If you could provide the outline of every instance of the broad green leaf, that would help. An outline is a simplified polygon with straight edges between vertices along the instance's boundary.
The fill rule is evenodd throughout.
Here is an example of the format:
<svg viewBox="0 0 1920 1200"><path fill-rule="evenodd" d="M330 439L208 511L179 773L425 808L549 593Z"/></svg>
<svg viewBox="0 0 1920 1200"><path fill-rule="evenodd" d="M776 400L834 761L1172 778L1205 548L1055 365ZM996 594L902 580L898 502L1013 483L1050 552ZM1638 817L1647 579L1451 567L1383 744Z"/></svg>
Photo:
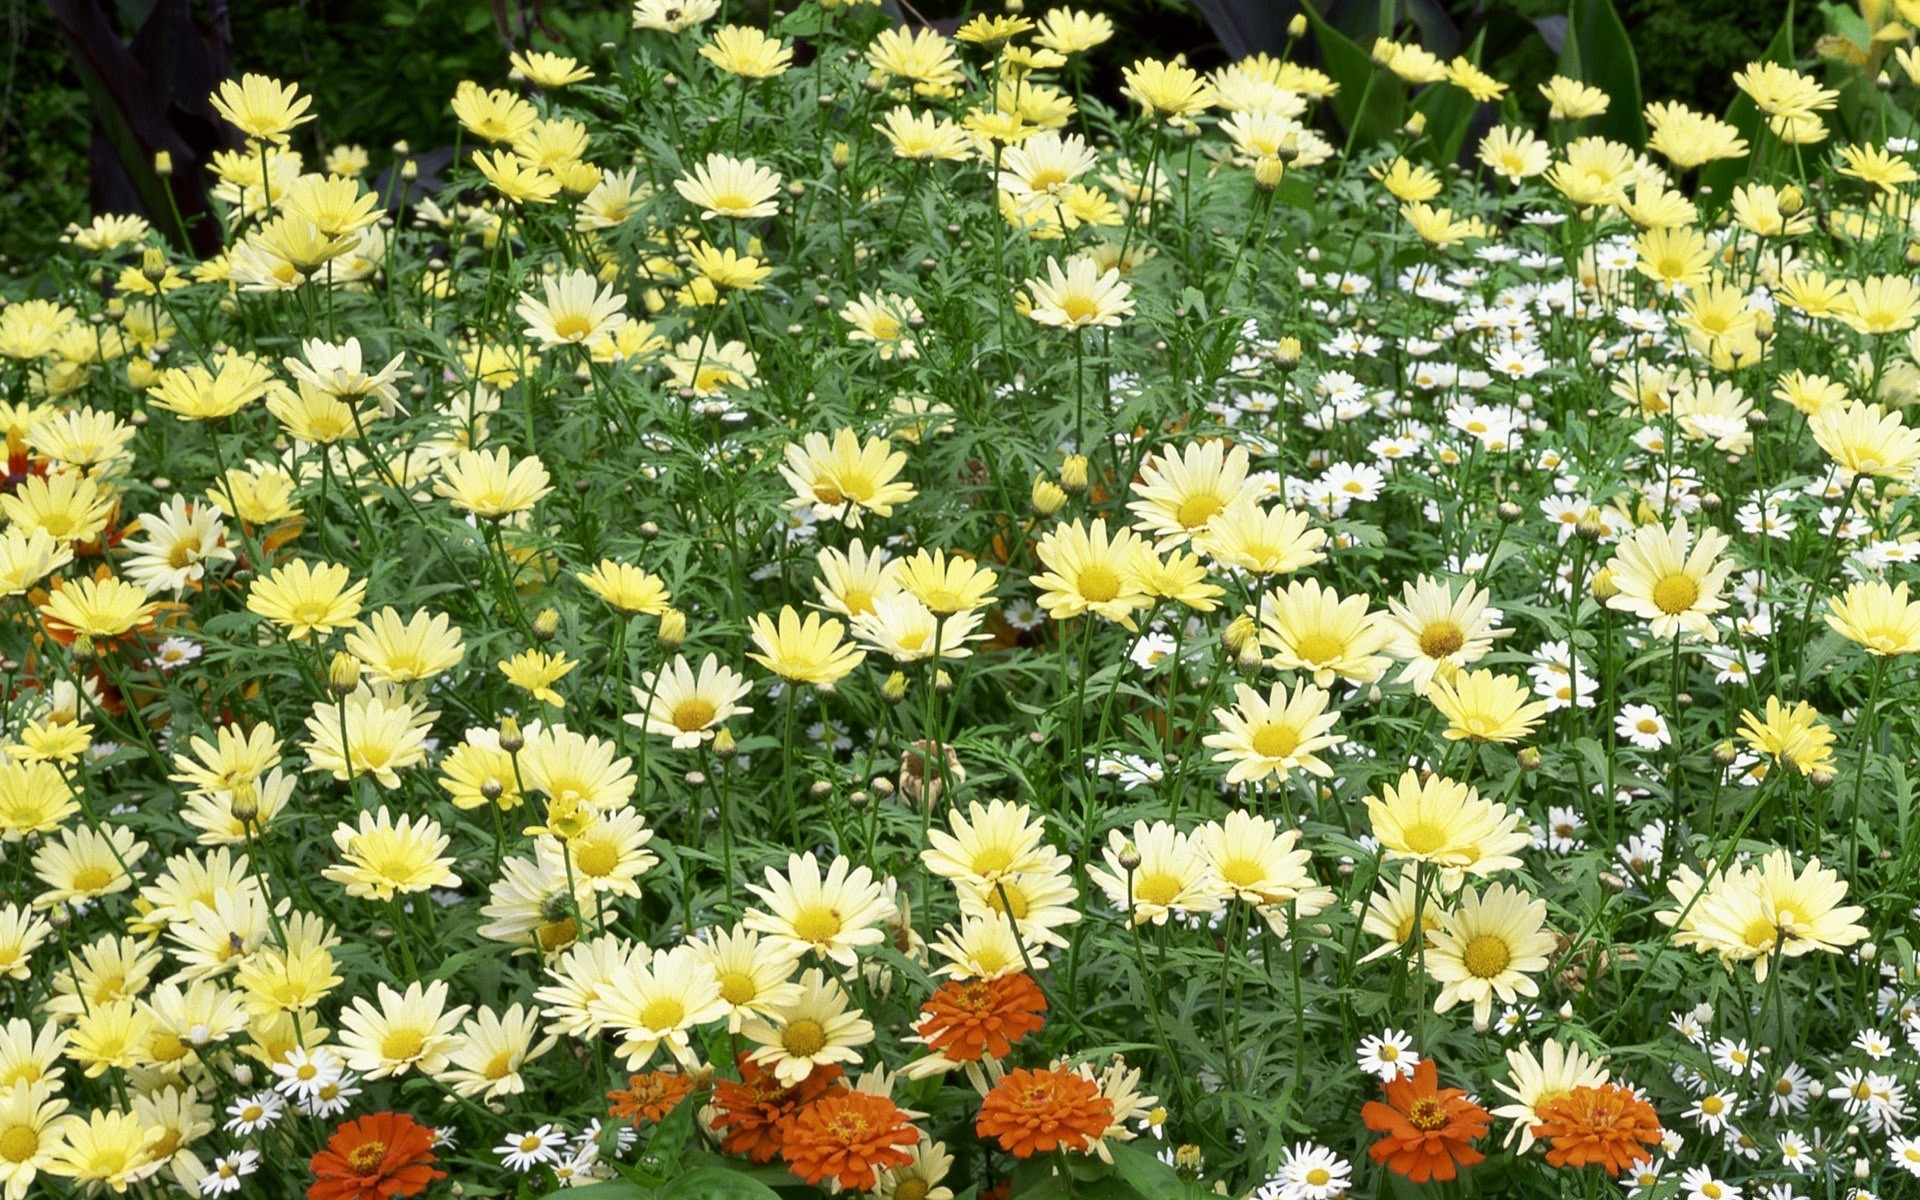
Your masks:
<svg viewBox="0 0 1920 1200"><path fill-rule="evenodd" d="M655 1192L654 1200L779 1200L779 1195L766 1184L729 1166L702 1166L678 1177Z"/></svg>
<svg viewBox="0 0 1920 1200"><path fill-rule="evenodd" d="M1644 145L1646 134L1637 59L1630 39L1612 0L1570 0L1568 27L1559 67L1561 73L1603 90L1611 99L1606 113L1582 122L1584 132L1599 134L1638 149Z"/></svg>
<svg viewBox="0 0 1920 1200"><path fill-rule="evenodd" d="M1761 114L1751 98L1742 92L1737 94L1726 112L1725 120L1736 128L1748 143L1749 152L1746 156L1709 163L1700 168L1698 183L1705 205L1717 210L1726 204L1735 185L1748 174L1751 157L1758 149L1760 138L1767 136ZM1791 65L1795 4L1789 0L1783 22L1758 61Z"/></svg>
<svg viewBox="0 0 1920 1200"><path fill-rule="evenodd" d="M653 1194L634 1183L623 1180L615 1180L578 1187L563 1188L543 1195L540 1200L650 1200Z"/></svg>
<svg viewBox="0 0 1920 1200"><path fill-rule="evenodd" d="M1427 87L1415 100L1412 107L1427 119L1424 157L1434 165L1444 167L1457 161L1479 107L1478 103L1464 90L1451 84L1437 84ZM1485 38L1484 28L1467 49L1465 57L1477 66L1480 62Z"/></svg>
<svg viewBox="0 0 1920 1200"><path fill-rule="evenodd" d="M1349 148L1370 145L1393 133L1404 121L1406 96L1404 84L1390 72L1376 66L1367 51L1327 23L1310 4L1302 7L1313 27L1326 70L1340 88L1329 102L1341 127L1349 132Z"/></svg>

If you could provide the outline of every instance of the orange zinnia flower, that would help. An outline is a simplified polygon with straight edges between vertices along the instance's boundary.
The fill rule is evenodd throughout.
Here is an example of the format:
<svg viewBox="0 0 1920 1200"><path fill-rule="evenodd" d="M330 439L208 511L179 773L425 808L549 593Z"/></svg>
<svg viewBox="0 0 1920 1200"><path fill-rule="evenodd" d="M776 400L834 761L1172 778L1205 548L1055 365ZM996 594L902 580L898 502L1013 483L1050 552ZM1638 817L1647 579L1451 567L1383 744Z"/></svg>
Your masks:
<svg viewBox="0 0 1920 1200"><path fill-rule="evenodd" d="M1582 1086L1542 1104L1536 1112L1542 1121L1530 1129L1535 1139L1551 1140L1546 1160L1554 1167L1600 1165L1610 1177L1617 1177L1621 1171L1653 1158L1645 1147L1661 1143L1663 1132L1654 1109L1625 1087L1607 1084L1599 1086Z"/></svg>
<svg viewBox="0 0 1920 1200"><path fill-rule="evenodd" d="M916 1031L934 1051L952 1062L977 1062L985 1055L997 1059L1007 1057L1013 1044L1042 1027L1047 1004L1044 994L1027 974L1013 973L990 980L951 981L941 986L923 1006Z"/></svg>
<svg viewBox="0 0 1920 1200"><path fill-rule="evenodd" d="M919 1133L889 1098L859 1091L843 1090L824 1096L802 1109L786 1124L783 1153L793 1174L814 1185L830 1178L845 1190L868 1191L876 1185L878 1170L912 1164L911 1148L918 1144Z"/></svg>
<svg viewBox="0 0 1920 1200"><path fill-rule="evenodd" d="M693 1082L688 1076L672 1071L656 1070L648 1073L629 1075L629 1088L608 1091L607 1097L611 1103L608 1110L611 1117L630 1120L636 1129L644 1123L662 1121L693 1089Z"/></svg>
<svg viewBox="0 0 1920 1200"><path fill-rule="evenodd" d="M1486 1110L1467 1099L1464 1089L1438 1089L1437 1071L1432 1060L1422 1060L1410 1078L1401 1078L1385 1084L1386 1102L1374 1101L1363 1106L1362 1116L1367 1127L1384 1136L1369 1149L1373 1160L1415 1183L1456 1178L1457 1168L1482 1162L1484 1157L1468 1144L1487 1134L1490 1117Z"/></svg>
<svg viewBox="0 0 1920 1200"><path fill-rule="evenodd" d="M340 1125L329 1139L326 1148L313 1156L309 1165L317 1178L307 1191L308 1200L382 1200L419 1195L434 1181L446 1178L446 1173L434 1168L434 1133L407 1115L383 1111Z"/></svg>
<svg viewBox="0 0 1920 1200"><path fill-rule="evenodd" d="M720 1149L727 1154L748 1154L754 1162L766 1163L782 1152L786 1124L797 1111L836 1088L845 1089L838 1082L845 1073L837 1064L816 1064L807 1079L792 1088L782 1085L772 1072L741 1053L737 1061L742 1078L740 1082L715 1080L713 1102L716 1113L710 1124L717 1131L725 1131Z"/></svg>
<svg viewBox="0 0 1920 1200"><path fill-rule="evenodd" d="M1020 1159L1062 1148L1083 1152L1112 1125L1113 1107L1094 1082L1062 1066L1044 1070L1019 1069L1006 1073L985 1097L976 1122L976 1131L982 1138L996 1138L1001 1147Z"/></svg>

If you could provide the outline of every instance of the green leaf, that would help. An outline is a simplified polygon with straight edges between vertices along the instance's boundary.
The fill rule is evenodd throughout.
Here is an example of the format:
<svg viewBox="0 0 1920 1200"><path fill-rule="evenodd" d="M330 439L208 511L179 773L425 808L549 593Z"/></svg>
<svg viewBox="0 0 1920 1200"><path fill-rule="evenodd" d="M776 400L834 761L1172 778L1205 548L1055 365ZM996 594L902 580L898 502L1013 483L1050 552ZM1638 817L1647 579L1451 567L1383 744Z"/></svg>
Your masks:
<svg viewBox="0 0 1920 1200"><path fill-rule="evenodd" d="M713 1165L700 1167L679 1177L656 1191L653 1200L767 1200L780 1200L779 1195L764 1183L729 1166Z"/></svg>
<svg viewBox="0 0 1920 1200"><path fill-rule="evenodd" d="M1624 143L1637 150L1645 144L1646 133L1638 68L1634 49L1612 0L1570 0L1567 31L1559 67L1560 73L1603 90L1611 98L1607 113L1585 120L1584 129Z"/></svg>
<svg viewBox="0 0 1920 1200"><path fill-rule="evenodd" d="M1466 91L1450 84L1436 84L1425 89L1414 101L1413 108L1426 118L1425 158L1434 165L1444 167L1457 161L1479 105ZM1467 49L1465 57L1477 66L1480 62L1485 38L1484 28Z"/></svg>
<svg viewBox="0 0 1920 1200"><path fill-rule="evenodd" d="M1150 1200L1172 1200L1192 1194L1192 1186L1174 1168L1161 1161L1149 1147L1154 1143L1117 1142L1111 1145L1116 1177Z"/></svg>
<svg viewBox="0 0 1920 1200"><path fill-rule="evenodd" d="M1390 135L1403 124L1406 105L1405 86L1391 72L1376 66L1366 51L1326 22L1310 3L1302 7L1314 30L1328 75L1340 86L1330 103L1336 119L1349 134L1349 147L1369 145Z"/></svg>
<svg viewBox="0 0 1920 1200"><path fill-rule="evenodd" d="M1751 158L1765 129L1761 114L1751 97L1742 92L1737 94L1726 112L1725 120L1737 129L1750 147L1746 156L1709 163L1700 168L1697 185L1711 206L1717 209L1726 203L1734 186L1747 175ZM1790 1L1784 18L1774 37L1758 60L1791 66L1795 5Z"/></svg>

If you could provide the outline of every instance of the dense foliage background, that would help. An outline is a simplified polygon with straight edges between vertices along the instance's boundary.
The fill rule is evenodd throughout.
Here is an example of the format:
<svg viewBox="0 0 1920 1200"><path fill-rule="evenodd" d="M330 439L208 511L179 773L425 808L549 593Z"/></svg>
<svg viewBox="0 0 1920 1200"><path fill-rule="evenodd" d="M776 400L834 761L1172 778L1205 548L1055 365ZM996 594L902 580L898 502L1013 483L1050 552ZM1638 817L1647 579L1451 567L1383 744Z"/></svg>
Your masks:
<svg viewBox="0 0 1920 1200"><path fill-rule="evenodd" d="M314 95L320 142L386 145L402 138L417 148L450 143L455 122L443 99L462 78L497 84L505 73L494 6L483 0L238 0L218 4L195 0L195 16L211 21L224 11L237 67L304 81ZM15 273L68 224L89 215L89 101L65 42L42 0L20 0L5 7L4 79L0 79L0 263ZM1712 111L1720 107L1731 70L1759 56L1788 6L1766 0L1622 0L1618 7L1634 42L1643 78L1661 94ZM1088 60L1089 76L1111 82L1120 66L1143 55L1185 53L1196 66L1213 66L1230 56L1220 33L1192 0L1112 0L1091 6L1113 17L1119 34ZM1556 52L1533 24L1562 12L1556 0L1444 0L1445 15L1457 29L1489 29L1489 73L1517 85L1523 105L1537 105L1530 86L1553 74ZM535 46L580 53L615 35L627 20L625 6L500 1L500 10L515 29L533 24ZM910 6L921 17L954 23L975 6L968 0L929 0ZM97 0L124 32L138 27L150 0ZM1338 0L1329 12L1336 25L1376 21L1377 5ZM1796 9L1800 45L1812 44L1820 21L1814 5ZM1214 1L1204 6L1217 17L1252 11L1269 0ZM1277 9L1291 8L1290 0L1270 0Z"/></svg>

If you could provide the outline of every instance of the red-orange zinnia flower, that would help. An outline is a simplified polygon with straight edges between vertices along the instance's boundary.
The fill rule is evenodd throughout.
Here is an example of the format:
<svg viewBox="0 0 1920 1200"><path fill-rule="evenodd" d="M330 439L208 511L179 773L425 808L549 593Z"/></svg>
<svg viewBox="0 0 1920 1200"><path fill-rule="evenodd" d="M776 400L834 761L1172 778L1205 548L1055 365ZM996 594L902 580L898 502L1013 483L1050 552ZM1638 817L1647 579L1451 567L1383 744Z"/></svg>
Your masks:
<svg viewBox="0 0 1920 1200"><path fill-rule="evenodd" d="M383 1111L340 1125L328 1140L327 1147L312 1157L309 1165L317 1178L307 1191L308 1200L381 1200L419 1195L433 1182L447 1177L445 1172L434 1169L434 1133L407 1115Z"/></svg>
<svg viewBox="0 0 1920 1200"><path fill-rule="evenodd" d="M748 1154L754 1162L766 1163L782 1152L786 1122L800 1109L840 1086L844 1071L836 1064L817 1064L804 1082L791 1088L781 1084L773 1073L743 1054L737 1059L742 1081L716 1080L714 1084L712 1128L725 1133L720 1148L727 1154Z"/></svg>
<svg viewBox="0 0 1920 1200"><path fill-rule="evenodd" d="M1083 1152L1112 1125L1113 1106L1094 1082L1061 1065L1047 1070L1018 1069L1005 1074L985 1097L976 1122L976 1132L983 1138L996 1138L1001 1147L1021 1159L1038 1152L1048 1153L1060 1147Z"/></svg>
<svg viewBox="0 0 1920 1200"><path fill-rule="evenodd" d="M1363 1106L1362 1117L1368 1128L1384 1135L1369 1150L1372 1159L1415 1183L1456 1178L1458 1167L1479 1163L1485 1157L1468 1144L1486 1134L1490 1119L1487 1111L1467 1099L1464 1089L1438 1089L1437 1071L1432 1060L1422 1060L1410 1078L1403 1077L1385 1084L1386 1102L1374 1101Z"/></svg>
<svg viewBox="0 0 1920 1200"><path fill-rule="evenodd" d="M612 1090L607 1093L610 1116L631 1121L636 1129L645 1123L662 1121L693 1089L693 1082L688 1076L674 1071L656 1070L648 1073L630 1075L628 1088Z"/></svg>
<svg viewBox="0 0 1920 1200"><path fill-rule="evenodd" d="M877 1170L910 1164L920 1135L903 1113L889 1098L859 1091L841 1090L820 1098L799 1111L786 1123L782 1150L792 1173L813 1185L831 1178L845 1190L869 1191L877 1184Z"/></svg>
<svg viewBox="0 0 1920 1200"><path fill-rule="evenodd" d="M1536 1111L1541 1121L1530 1129L1536 1139L1551 1140L1546 1160L1554 1167L1600 1165L1611 1178L1653 1156L1644 1146L1659 1145L1664 1135L1654 1109L1627 1088L1609 1083L1597 1087L1583 1086L1543 1103Z"/></svg>
<svg viewBox="0 0 1920 1200"><path fill-rule="evenodd" d="M977 1062L984 1056L1006 1058L1013 1044L1043 1027L1047 1001L1035 982L1025 973L1013 973L990 980L955 980L942 985L923 1006L915 1029L933 1051L954 1062Z"/></svg>

